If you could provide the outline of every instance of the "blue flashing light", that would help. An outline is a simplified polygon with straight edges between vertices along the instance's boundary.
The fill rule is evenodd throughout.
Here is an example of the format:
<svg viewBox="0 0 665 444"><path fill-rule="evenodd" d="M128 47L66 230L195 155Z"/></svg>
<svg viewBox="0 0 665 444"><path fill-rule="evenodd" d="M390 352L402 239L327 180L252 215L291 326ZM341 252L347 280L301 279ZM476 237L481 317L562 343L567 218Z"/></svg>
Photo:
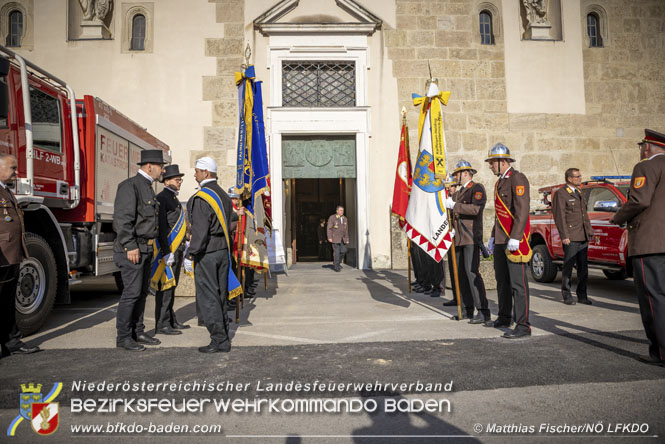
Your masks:
<svg viewBox="0 0 665 444"><path fill-rule="evenodd" d="M591 176L591 180L597 181L601 181L609 179L616 180L630 180L632 176Z"/></svg>

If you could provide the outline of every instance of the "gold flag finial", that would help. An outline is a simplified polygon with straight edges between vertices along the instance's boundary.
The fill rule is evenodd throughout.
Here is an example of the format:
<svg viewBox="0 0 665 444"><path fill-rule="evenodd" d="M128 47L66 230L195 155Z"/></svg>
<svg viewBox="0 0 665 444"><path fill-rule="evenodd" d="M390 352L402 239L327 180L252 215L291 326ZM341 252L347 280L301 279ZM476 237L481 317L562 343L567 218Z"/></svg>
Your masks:
<svg viewBox="0 0 665 444"><path fill-rule="evenodd" d="M401 110L401 114L403 119L406 119L407 111L405 107L403 106Z"/></svg>
<svg viewBox="0 0 665 444"><path fill-rule="evenodd" d="M250 60L252 52L249 43L247 43L244 54L245 62L240 66L244 69L245 69L250 66Z"/></svg>

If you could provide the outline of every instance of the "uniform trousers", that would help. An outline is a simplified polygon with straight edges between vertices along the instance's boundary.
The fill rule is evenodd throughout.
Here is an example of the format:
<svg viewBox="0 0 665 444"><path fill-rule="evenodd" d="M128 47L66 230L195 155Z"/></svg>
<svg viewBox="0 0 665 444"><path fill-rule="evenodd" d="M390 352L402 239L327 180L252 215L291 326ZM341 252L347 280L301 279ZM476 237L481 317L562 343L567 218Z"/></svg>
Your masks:
<svg viewBox="0 0 665 444"><path fill-rule="evenodd" d="M194 271L195 275L196 303L201 321L208 330L211 338L210 346L219 349L228 349L230 345L230 339L228 334L229 326L227 316L228 305L227 288L227 283L229 268L229 253L227 249L205 253L201 258L196 260Z"/></svg>
<svg viewBox="0 0 665 444"><path fill-rule="evenodd" d="M479 271L480 257L480 250L476 245L471 244L460 246L455 248L457 255L458 272L460 284L460 288L467 314L471 313L469 317L473 316L474 307L486 320L490 320L490 313L483 279Z"/></svg>
<svg viewBox="0 0 665 444"><path fill-rule="evenodd" d="M136 339L136 336L144 333L145 327L143 322L146 299L149 292L152 260L153 254L141 251L139 262L135 265L128 259L126 253L114 253L114 262L120 269L123 285L123 291L118 303L116 324L117 332L117 342L119 343L129 338Z"/></svg>
<svg viewBox="0 0 665 444"><path fill-rule="evenodd" d="M15 306L16 300L16 291L20 268L19 264L14 265L0 266L0 344L9 351L16 349L22 345L21 339L22 337L17 325L15 316L16 312Z"/></svg>
<svg viewBox="0 0 665 444"><path fill-rule="evenodd" d="M343 260L346 253L347 246L345 244L341 243L333 243L334 259L334 267L338 269L341 265L342 260Z"/></svg>
<svg viewBox="0 0 665 444"><path fill-rule="evenodd" d="M571 290L573 265L577 265L577 275L578 281L576 289L577 299L587 299L588 267L588 242L571 241L569 245L563 245L564 255L564 263L562 269L562 279L561 290L563 299L567 300L572 297Z"/></svg>
<svg viewBox="0 0 665 444"><path fill-rule="evenodd" d="M183 249L178 249L174 254L175 261L172 267L176 283L176 285L168 289L156 291L155 296L155 313L156 329L160 329L169 327L173 327L177 320L173 309L175 293L176 288L179 282L179 278L183 261Z"/></svg>
<svg viewBox="0 0 665 444"><path fill-rule="evenodd" d="M410 253L411 261L413 266L414 276L417 284L424 287L424 280L421 261L420 256L420 248L416 244L412 242L410 248Z"/></svg>
<svg viewBox="0 0 665 444"><path fill-rule="evenodd" d="M428 254L419 248L422 267L423 271L425 286L427 287L431 286L436 290L442 290L445 277L445 274L443 266L443 261L437 262Z"/></svg>
<svg viewBox="0 0 665 444"><path fill-rule="evenodd" d="M530 331L529 312L529 294L528 281L526 273L527 263L515 263L508 260L506 255L509 254L505 244L496 244L494 250L494 262L495 276L497 283L497 287L499 311L498 316L499 320L510 324L513 307L516 326L516 330L525 331Z"/></svg>
<svg viewBox="0 0 665 444"><path fill-rule="evenodd" d="M651 357L661 360L665 360L665 254L653 254L655 255L636 256L632 257L634 280L637 295L643 324L649 343L649 353Z"/></svg>

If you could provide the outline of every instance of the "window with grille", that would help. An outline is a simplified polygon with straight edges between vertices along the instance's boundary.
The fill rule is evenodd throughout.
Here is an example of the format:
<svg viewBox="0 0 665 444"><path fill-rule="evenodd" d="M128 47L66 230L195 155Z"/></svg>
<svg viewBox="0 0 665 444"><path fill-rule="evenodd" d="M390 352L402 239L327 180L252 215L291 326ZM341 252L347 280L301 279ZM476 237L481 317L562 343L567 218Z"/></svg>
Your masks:
<svg viewBox="0 0 665 444"><path fill-rule="evenodd" d="M20 47L21 43L21 39L23 31L23 16L22 12L16 10L9 13L9 32L7 36L6 42L7 46L12 47Z"/></svg>
<svg viewBox="0 0 665 444"><path fill-rule="evenodd" d="M61 152L61 132L60 109L58 99L30 86L30 98L32 121L33 141L34 145L57 152Z"/></svg>
<svg viewBox="0 0 665 444"><path fill-rule="evenodd" d="M481 42L481 44L486 45L494 45L494 38L492 26L492 18L491 14L487 11L482 11L479 16Z"/></svg>
<svg viewBox="0 0 665 444"><path fill-rule="evenodd" d="M355 62L309 61L284 61L282 67L282 106L287 107L351 107L356 105L355 74Z"/></svg>
<svg viewBox="0 0 665 444"><path fill-rule="evenodd" d="M600 32L600 21L598 15L593 13L587 15L587 32L589 39L589 46L593 48L594 47L602 47L603 45L602 38Z"/></svg>
<svg viewBox="0 0 665 444"><path fill-rule="evenodd" d="M140 14L136 14L132 20L132 34L130 49L133 50L145 50L146 23L145 15Z"/></svg>

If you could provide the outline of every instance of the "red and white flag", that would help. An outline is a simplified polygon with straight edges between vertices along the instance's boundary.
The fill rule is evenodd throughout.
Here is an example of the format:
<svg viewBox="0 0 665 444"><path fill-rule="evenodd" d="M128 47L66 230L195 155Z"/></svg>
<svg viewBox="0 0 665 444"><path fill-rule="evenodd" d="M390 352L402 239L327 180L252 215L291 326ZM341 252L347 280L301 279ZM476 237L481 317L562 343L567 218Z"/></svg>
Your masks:
<svg viewBox="0 0 665 444"><path fill-rule="evenodd" d="M400 141L393 195L392 206L392 214L398 216L400 227L404 227L405 220L412 184L412 173L410 161L410 157L408 137L408 129L405 121L402 124Z"/></svg>
<svg viewBox="0 0 665 444"><path fill-rule="evenodd" d="M450 96L450 92L439 92L437 85L431 82L426 98L414 95L414 105L421 105L419 124L419 152L413 175L413 183L403 228L409 238L438 262L444 258L452 242L447 211L444 202L447 196L447 191L445 187L445 178L447 174L445 163L445 134L443 124L443 107L447 102Z"/></svg>

